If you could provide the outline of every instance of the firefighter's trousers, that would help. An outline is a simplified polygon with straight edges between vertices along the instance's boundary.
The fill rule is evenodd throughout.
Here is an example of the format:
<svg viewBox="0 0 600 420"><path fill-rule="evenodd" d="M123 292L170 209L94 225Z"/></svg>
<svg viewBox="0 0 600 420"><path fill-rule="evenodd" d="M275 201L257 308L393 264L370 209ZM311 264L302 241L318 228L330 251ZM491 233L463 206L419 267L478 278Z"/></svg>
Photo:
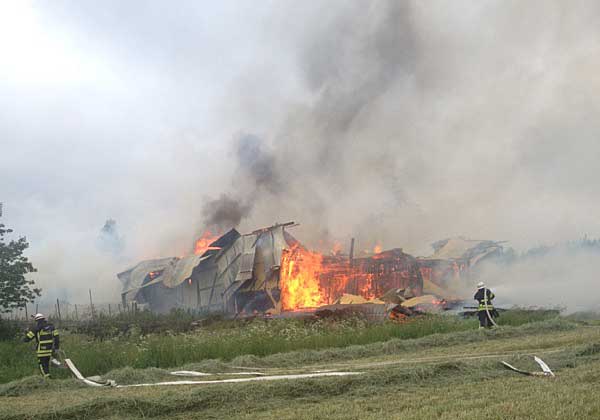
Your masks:
<svg viewBox="0 0 600 420"><path fill-rule="evenodd" d="M40 371L43 377L50 377L50 360L51 356L41 356L43 357L38 357L38 362Z"/></svg>

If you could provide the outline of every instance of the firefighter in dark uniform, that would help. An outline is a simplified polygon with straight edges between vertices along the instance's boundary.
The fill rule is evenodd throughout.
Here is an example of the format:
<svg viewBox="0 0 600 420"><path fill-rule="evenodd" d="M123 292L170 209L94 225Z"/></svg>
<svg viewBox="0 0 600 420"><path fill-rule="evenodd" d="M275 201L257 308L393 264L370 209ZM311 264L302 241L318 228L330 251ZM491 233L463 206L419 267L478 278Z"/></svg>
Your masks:
<svg viewBox="0 0 600 420"><path fill-rule="evenodd" d="M28 331L23 341L28 342L34 339L36 340L37 346L36 350L40 372L46 378L50 377L50 361L53 353L59 349L59 333L52 324L47 322L46 318L43 314L39 313L34 316L34 320L36 321L36 326Z"/></svg>
<svg viewBox="0 0 600 420"><path fill-rule="evenodd" d="M478 289L473 298L479 302L478 311L478 316L480 324L480 328L491 328L494 324L494 318L497 317L497 312L494 307L492 301L495 297L494 293L490 290L486 288L484 282L480 282L476 285Z"/></svg>

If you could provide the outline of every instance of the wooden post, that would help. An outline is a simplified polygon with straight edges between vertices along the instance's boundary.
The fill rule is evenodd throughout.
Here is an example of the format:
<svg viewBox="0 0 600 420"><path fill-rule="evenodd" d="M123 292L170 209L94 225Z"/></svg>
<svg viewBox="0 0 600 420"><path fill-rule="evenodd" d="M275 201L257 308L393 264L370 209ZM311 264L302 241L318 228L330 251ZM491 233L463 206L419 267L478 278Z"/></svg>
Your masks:
<svg viewBox="0 0 600 420"><path fill-rule="evenodd" d="M108 307L109 316L112 316L111 309L111 305L109 302Z"/></svg>
<svg viewBox="0 0 600 420"><path fill-rule="evenodd" d="M93 302L92 297L92 293L90 288L89 290L90 308L92 319L96 318L95 317Z"/></svg>
<svg viewBox="0 0 600 420"><path fill-rule="evenodd" d="M78 313L77 304L74 305L75 313L75 319L78 320Z"/></svg>
<svg viewBox="0 0 600 420"><path fill-rule="evenodd" d="M358 296L358 278L354 276L354 256L355 242L355 238L351 238L351 244L350 248L349 259L350 275L349 284L353 286L353 293L357 294Z"/></svg>
<svg viewBox="0 0 600 420"><path fill-rule="evenodd" d="M38 305L36 302L36 312L35 310L36 314L39 313L38 309Z"/></svg>
<svg viewBox="0 0 600 420"><path fill-rule="evenodd" d="M58 297L56 301L57 309L57 313L59 322L61 322L61 318L60 305Z"/></svg>
<svg viewBox="0 0 600 420"><path fill-rule="evenodd" d="M25 303L25 320L28 320L29 316L28 318L28 314L27 303Z"/></svg>

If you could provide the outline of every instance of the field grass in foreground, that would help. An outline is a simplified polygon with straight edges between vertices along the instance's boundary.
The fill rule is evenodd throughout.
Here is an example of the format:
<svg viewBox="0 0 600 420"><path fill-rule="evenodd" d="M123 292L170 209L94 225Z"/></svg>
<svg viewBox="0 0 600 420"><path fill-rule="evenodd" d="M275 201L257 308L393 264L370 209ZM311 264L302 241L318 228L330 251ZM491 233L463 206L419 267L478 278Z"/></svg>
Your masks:
<svg viewBox="0 0 600 420"><path fill-rule="evenodd" d="M288 380L278 382L135 389L86 389L72 379L43 382L38 378L29 378L0 386L1 419L130 419L145 418L168 419L218 419L229 418L252 419L404 419L600 419L600 402L595 392L600 382L600 326L581 326L558 320L526 324L519 327L505 327L496 331L472 331L438 334L422 338L392 341L390 346L379 343L329 350L311 351L310 362L292 368L285 363L297 359L302 352L268 356L254 361L268 372L307 371L325 367L363 372L361 376L307 380ZM556 371L557 379L551 379L521 376L502 368L498 361L505 360L529 370L539 370L529 354L539 354ZM154 369L137 371L129 369L112 372L119 381L155 380L165 373ZM213 368L221 370L234 367L224 363Z"/></svg>
<svg viewBox="0 0 600 420"><path fill-rule="evenodd" d="M427 336L432 334L476 329L475 321L446 316L426 316L401 325L390 322L371 324L361 318L338 320L303 321L287 319L265 320L255 320L251 322L225 322L192 332L175 334L171 333L140 335L139 332L104 340L94 339L86 335L62 332L62 347L81 369L91 375L102 374L114 369L127 366L137 368L182 366L183 364L211 359L230 360L243 355L263 356L297 350L313 350L344 347L385 341L396 338L406 339ZM36 367L34 354L29 345L13 340L0 342L0 383L6 382L33 374Z"/></svg>
<svg viewBox="0 0 600 420"><path fill-rule="evenodd" d="M315 351L329 348L333 349L375 343L381 343L396 339L404 340L453 332L471 331L477 328L477 321L473 319L462 319L455 316L430 315L409 320L402 324L391 322L370 323L359 317L340 319L303 320L283 319L244 321L221 321L192 332L180 333L140 334L143 329L135 325L128 330L128 334L122 334L109 339L97 339L89 335L62 331L62 347L70 358L76 362L80 369L90 375L98 375L122 367L145 368L154 367L161 368L174 367L214 359L228 361L242 357L259 357L295 351ZM0 341L0 383L4 383L33 374L36 370L35 356L30 344L25 344L15 339L10 341ZM550 310L515 310L502 315L499 322L515 326L529 322L556 318L559 312ZM55 376L64 378L68 376L65 371L56 371Z"/></svg>

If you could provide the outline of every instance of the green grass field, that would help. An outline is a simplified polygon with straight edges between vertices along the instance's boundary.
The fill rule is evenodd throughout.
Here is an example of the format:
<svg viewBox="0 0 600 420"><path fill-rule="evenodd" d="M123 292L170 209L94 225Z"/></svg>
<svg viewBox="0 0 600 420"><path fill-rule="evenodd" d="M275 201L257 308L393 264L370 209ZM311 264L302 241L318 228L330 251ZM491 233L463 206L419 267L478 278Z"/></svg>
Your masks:
<svg viewBox="0 0 600 420"><path fill-rule="evenodd" d="M537 317L524 313L506 317L507 325L493 331L478 331L473 322L449 318L428 318L403 325L386 324L368 325L355 320L344 325L306 325L282 322L281 328L292 326L302 331L288 336L289 346L266 351L261 347L240 347L238 352L227 350L220 359L201 357L173 365L170 355L163 366L155 367L116 367L99 373L122 384L184 379L171 376L167 373L172 367L205 372L237 372L245 368L271 375L304 373L327 370L360 372L355 376L253 382L234 384L190 385L143 388L89 388L70 378L45 381L36 376L25 376L0 385L0 419L115 419L126 418L189 419L261 418L268 419L402 419L591 419L600 418L600 401L595 394L600 382L600 326L596 322L557 318L555 313ZM504 360L526 370L539 370L532 357L533 353L541 357L555 370L556 379L523 376L503 368L499 362ZM220 325L211 330L223 344L240 342L238 335L249 326ZM351 332L356 339L348 341L327 341ZM74 361L85 375L92 375L74 355ZM190 332L183 336L175 335L168 340L190 340ZM254 332L256 341L265 333ZM314 336L331 338L319 341ZM393 336L386 328L396 329ZM198 336L208 337L206 330ZM366 332L374 329L379 335Z"/></svg>

